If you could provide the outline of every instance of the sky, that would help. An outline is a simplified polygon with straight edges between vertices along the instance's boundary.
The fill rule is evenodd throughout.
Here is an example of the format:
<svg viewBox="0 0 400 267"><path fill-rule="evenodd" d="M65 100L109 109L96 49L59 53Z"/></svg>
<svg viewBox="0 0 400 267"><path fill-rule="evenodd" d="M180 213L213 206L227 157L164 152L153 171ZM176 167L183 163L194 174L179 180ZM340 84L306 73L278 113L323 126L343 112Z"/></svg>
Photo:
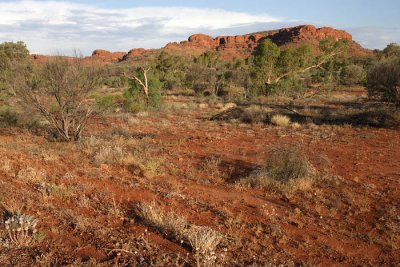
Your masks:
<svg viewBox="0 0 400 267"><path fill-rule="evenodd" d="M128 51L133 48L161 48L169 42L186 40L191 34L204 33L213 36L243 34L305 24L312 24L318 26L329 26L347 31L353 35L353 39L365 47L373 49L381 49L391 42L400 43L400 0L244 0L191 0L173 0L165 1L157 0L135 1L121 0L117 1L73 0L54 1L34 0L0 0L0 42L11 41L25 41L31 53L48 54L70 54L76 49L89 56L94 49L103 49L113 51Z"/></svg>

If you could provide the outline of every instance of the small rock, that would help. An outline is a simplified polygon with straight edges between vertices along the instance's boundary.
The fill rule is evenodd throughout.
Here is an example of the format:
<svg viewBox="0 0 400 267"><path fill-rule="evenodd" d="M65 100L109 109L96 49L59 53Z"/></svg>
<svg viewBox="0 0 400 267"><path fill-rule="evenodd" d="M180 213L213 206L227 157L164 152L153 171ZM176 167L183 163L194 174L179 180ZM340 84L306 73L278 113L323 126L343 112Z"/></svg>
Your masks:
<svg viewBox="0 0 400 267"><path fill-rule="evenodd" d="M209 106L209 105L205 103L201 103L200 105L199 103L199 108L202 109L208 108Z"/></svg>
<svg viewBox="0 0 400 267"><path fill-rule="evenodd" d="M100 164L100 168L104 170L108 170L109 169L109 165L105 164Z"/></svg>

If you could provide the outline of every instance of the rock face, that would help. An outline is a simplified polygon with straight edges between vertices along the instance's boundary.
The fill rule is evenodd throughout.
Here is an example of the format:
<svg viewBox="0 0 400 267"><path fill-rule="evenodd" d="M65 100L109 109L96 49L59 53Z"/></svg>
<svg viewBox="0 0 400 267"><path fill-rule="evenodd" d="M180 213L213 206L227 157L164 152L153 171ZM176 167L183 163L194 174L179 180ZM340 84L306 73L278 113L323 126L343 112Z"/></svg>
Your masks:
<svg viewBox="0 0 400 267"><path fill-rule="evenodd" d="M197 56L208 50L216 51L220 54L222 59L229 60L236 58L245 58L251 55L252 53L264 39L270 39L279 46L283 48L291 46L297 46L305 43L310 45L314 48L317 48L320 40L330 37L336 40L342 39L346 39L350 40L350 53L354 56L370 56L374 53L371 50L365 49L353 40L351 35L345 31L326 27L318 28L312 25L303 25L295 27L235 36L219 36L214 38L204 34L196 34L189 37L187 41L177 42L167 44L164 48L158 49L150 49L138 48L132 49L128 52L111 52L104 50L95 50L90 57L84 59L88 61L94 60L101 63L114 63L122 61L135 61L140 63L152 61L161 51L183 55ZM38 61L43 61L46 56L34 55L34 58Z"/></svg>
<svg viewBox="0 0 400 267"><path fill-rule="evenodd" d="M124 52L111 52L106 50L102 50L98 49L100 50L95 50L92 54L91 58L98 61L107 62L118 62L127 54Z"/></svg>
<svg viewBox="0 0 400 267"><path fill-rule="evenodd" d="M136 49L131 49L122 59L121 61L134 61L143 63L144 62L149 62L153 60L156 56L160 50L158 49L150 49L138 48L134 48Z"/></svg>
<svg viewBox="0 0 400 267"><path fill-rule="evenodd" d="M196 54L204 52L206 50L212 50L219 51L225 59L230 59L235 57L239 58L243 58L247 57L255 50L262 40L268 38L281 47L294 46L305 43L309 44L313 47L317 47L320 40L330 37L334 38L336 40L343 39L347 39L351 41L351 52L353 55L364 56L372 53L368 50L363 48L358 44L352 40L352 36L348 33L346 31L334 29L329 27L317 28L311 25L304 25L300 26L271 31L261 32L250 34L235 36L220 36L215 38L202 34L191 35L188 40L178 43L169 43L164 49L168 51L181 51L187 54L191 52Z"/></svg>

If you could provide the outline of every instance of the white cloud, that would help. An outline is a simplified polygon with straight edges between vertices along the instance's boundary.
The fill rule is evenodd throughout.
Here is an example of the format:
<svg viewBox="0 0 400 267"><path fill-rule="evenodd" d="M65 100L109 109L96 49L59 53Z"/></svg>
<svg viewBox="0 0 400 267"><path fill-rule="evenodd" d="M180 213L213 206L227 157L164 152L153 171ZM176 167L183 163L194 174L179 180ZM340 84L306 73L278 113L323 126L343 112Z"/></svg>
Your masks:
<svg viewBox="0 0 400 267"><path fill-rule="evenodd" d="M218 9L207 9L180 7L146 7L123 9L104 9L93 6L65 2L45 1L14 1L10 2L0 2L0 42L21 40L26 42L33 53L45 53L68 52L74 49L80 49L86 54L97 48L126 51L135 47L155 48L160 47L171 41L179 41L194 33L203 32L210 34L217 34L221 32L235 32L241 29L252 30L265 30L259 27L277 23L286 23L281 19L273 17L266 14L257 15L240 12L234 12Z"/></svg>
<svg viewBox="0 0 400 267"><path fill-rule="evenodd" d="M400 43L400 27L396 26L387 27L386 28L380 27L360 27L348 28L347 30L353 35L353 39L359 42L363 46L367 48L374 49L382 49L386 47L390 43Z"/></svg>

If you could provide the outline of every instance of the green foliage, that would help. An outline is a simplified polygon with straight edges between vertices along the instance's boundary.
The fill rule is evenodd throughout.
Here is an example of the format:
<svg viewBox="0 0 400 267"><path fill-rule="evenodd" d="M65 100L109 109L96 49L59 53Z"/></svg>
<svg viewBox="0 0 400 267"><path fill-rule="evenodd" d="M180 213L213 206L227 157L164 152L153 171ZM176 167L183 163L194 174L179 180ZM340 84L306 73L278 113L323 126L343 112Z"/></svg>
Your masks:
<svg viewBox="0 0 400 267"><path fill-rule="evenodd" d="M171 55L164 51L160 53L160 54L156 62L156 70L160 78L160 80L163 84L163 88L169 90L176 88L182 87L184 83L188 61L184 58L180 56L175 55Z"/></svg>
<svg viewBox="0 0 400 267"><path fill-rule="evenodd" d="M118 102L119 102L120 97L116 95L96 95L94 96L96 103L96 110L99 112L105 112L111 109L116 107Z"/></svg>
<svg viewBox="0 0 400 267"><path fill-rule="evenodd" d="M240 89L240 94L238 95L245 98L243 99L252 98L252 85L250 77L250 73L249 64L244 60L235 59L231 62L226 63L224 67L222 79L224 86L223 90L230 94L235 94L236 89Z"/></svg>
<svg viewBox="0 0 400 267"><path fill-rule="evenodd" d="M331 38L328 38L321 41L319 46L320 52L319 56L314 56L311 49L308 45L303 45L299 47L294 47L288 48L282 51L275 43L268 39L263 41L255 52L252 58L251 76L252 84L252 92L261 94L282 93L286 94L292 90L296 95L303 90L303 81L307 78L311 79L311 76L306 73L317 69L324 70L321 72L317 72L317 74L323 76L330 81L339 75L341 67L343 67L346 52L348 48L348 40L341 40L337 41Z"/></svg>
<svg viewBox="0 0 400 267"><path fill-rule="evenodd" d="M7 106L2 106L4 107L0 107L0 127L16 126L18 122L18 120L17 113Z"/></svg>
<svg viewBox="0 0 400 267"><path fill-rule="evenodd" d="M301 77L297 74L301 69L305 68L313 63L313 58L311 48L305 45L295 48L291 48L281 51L279 47L269 39L265 39L260 45L254 55L252 62L251 79L252 77L253 94L268 94L281 92L290 90L296 87L301 83L295 80ZM282 78L287 81L281 82Z"/></svg>
<svg viewBox="0 0 400 267"><path fill-rule="evenodd" d="M185 84L190 87L197 93L200 94L204 94L205 91L210 93L214 92L215 87L217 82L217 70L214 68L209 68L203 65L197 64L192 64L188 69L188 74L187 72Z"/></svg>
<svg viewBox="0 0 400 267"><path fill-rule="evenodd" d="M366 75L363 67L359 65L351 64L343 67L340 73L340 80L343 85L355 85L363 83Z"/></svg>
<svg viewBox="0 0 400 267"><path fill-rule="evenodd" d="M397 106L400 106L400 56L393 56L389 58L384 58L379 61L374 67L369 70L367 77L367 83L368 93L371 98L375 98L382 101L394 104Z"/></svg>
<svg viewBox="0 0 400 267"><path fill-rule="evenodd" d="M219 59L219 55L213 51L208 51L193 59L195 60L187 67L187 72L185 78L185 85L193 89L197 94L202 95L211 95L215 96L219 95L222 91L225 85L224 74L225 69L222 63Z"/></svg>
<svg viewBox="0 0 400 267"><path fill-rule="evenodd" d="M392 43L388 45L387 46L384 50L380 52L379 56L382 58L400 57L400 45L399 45L395 43Z"/></svg>
<svg viewBox="0 0 400 267"><path fill-rule="evenodd" d="M107 86L111 88L123 88L127 86L128 84L128 79L124 77L120 76L110 76L106 78L105 79L104 84Z"/></svg>
<svg viewBox="0 0 400 267"><path fill-rule="evenodd" d="M281 54L280 48L274 43L269 39L265 39L259 46L254 55L253 61L253 65L252 78L256 81L255 84L260 85L258 84L272 83L273 75L277 75L276 70L278 63L279 58Z"/></svg>
<svg viewBox="0 0 400 267"><path fill-rule="evenodd" d="M15 64L19 64L23 62L27 62L30 61L29 51L26 46L23 42L5 42L0 44L0 90L3 90L7 88L9 83L13 78L15 73L14 74L13 68Z"/></svg>
<svg viewBox="0 0 400 267"><path fill-rule="evenodd" d="M213 51L207 51L202 54L199 57L195 58L194 62L203 66L210 68L217 68L220 62L219 54L217 52Z"/></svg>
<svg viewBox="0 0 400 267"><path fill-rule="evenodd" d="M142 111L147 110L156 109L160 107L162 102L161 95L161 89L163 85L159 78L158 74L153 71L149 71L147 75L148 80L149 92L149 98L147 99L143 91L143 87L137 81L133 80L130 81L129 89L128 87L124 93L125 105L128 111L133 113ZM143 81L145 76L139 67L136 71L136 76Z"/></svg>

